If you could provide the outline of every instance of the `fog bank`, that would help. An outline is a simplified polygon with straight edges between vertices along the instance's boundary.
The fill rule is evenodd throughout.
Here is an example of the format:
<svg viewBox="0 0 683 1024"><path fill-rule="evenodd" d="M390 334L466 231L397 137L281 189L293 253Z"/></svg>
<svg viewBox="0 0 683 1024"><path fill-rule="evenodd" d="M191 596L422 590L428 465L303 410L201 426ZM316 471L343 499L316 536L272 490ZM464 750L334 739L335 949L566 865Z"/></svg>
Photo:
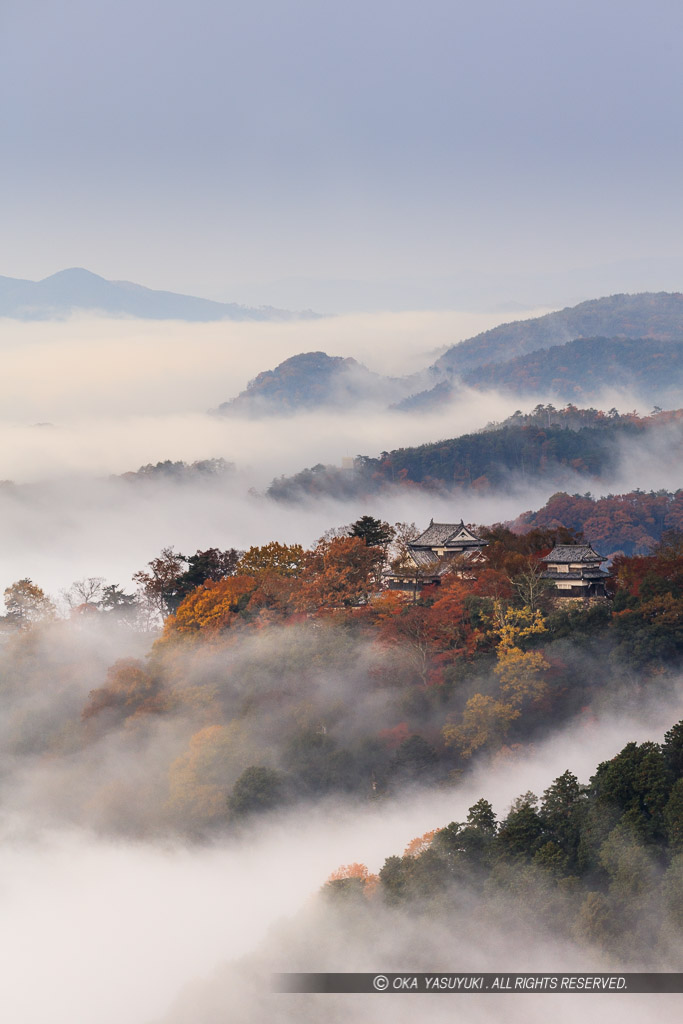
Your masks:
<svg viewBox="0 0 683 1024"><path fill-rule="evenodd" d="M5 416L29 422L51 420L65 416L187 413L213 408L237 394L257 374L298 353L323 350L329 355L351 356L375 371L397 377L418 371L433 362L440 350L499 324L535 316L549 311L536 309L508 315L438 312L360 314L284 323L231 323L191 324L175 321L156 322L77 315L65 320L27 323L0 318L0 347L4 370L0 388L0 404Z"/></svg>
<svg viewBox="0 0 683 1024"><path fill-rule="evenodd" d="M491 800L498 815L504 814L513 798L529 789L540 792L568 768L586 782L598 762L614 755L629 740L659 739L683 713L683 690L667 707L658 704L568 728L512 763L482 767L458 789L407 793L384 803L359 807L335 802L289 812L258 824L241 839L198 848L104 841L82 831L35 831L24 817L3 818L0 854L0 943L4 951L4 979L0 1000L3 1019L30 1024L63 1024L76 1020L134 1024L254 1020L250 976L243 971L241 987L218 965L256 950L266 941L256 965L267 977L255 977L261 995L271 972L306 950L305 935L290 947L283 945L279 922L300 910L339 864L360 860L376 871L388 855L401 852L412 837L465 816L468 807L483 795ZM561 948L509 946L506 954L500 938L469 951L442 946L437 970L528 970L561 969L557 959L570 954ZM393 1020L440 1020L445 1013L466 1012L474 1020L547 1020L548 997L531 996L509 1002L485 997L482 1004L435 1004L431 998L389 1004ZM306 1019L385 1020L386 1004L356 996L328 1003L321 997L305 997ZM600 1014L619 1011L619 1020L641 1020L671 1004L664 998L604 997L599 1004ZM578 996L550 1004L564 1022L593 1007L593 997ZM275 1020L301 1020L301 998L280 996ZM345 949L344 935L327 935L321 956ZM358 948L331 969L344 970L355 957L369 954L358 938ZM192 986L175 1011L167 1016L168 1008L185 985ZM380 960L365 965L366 970L392 970L392 965ZM392 939L386 935L384 952L388 957ZM599 969L594 960L577 969Z"/></svg>

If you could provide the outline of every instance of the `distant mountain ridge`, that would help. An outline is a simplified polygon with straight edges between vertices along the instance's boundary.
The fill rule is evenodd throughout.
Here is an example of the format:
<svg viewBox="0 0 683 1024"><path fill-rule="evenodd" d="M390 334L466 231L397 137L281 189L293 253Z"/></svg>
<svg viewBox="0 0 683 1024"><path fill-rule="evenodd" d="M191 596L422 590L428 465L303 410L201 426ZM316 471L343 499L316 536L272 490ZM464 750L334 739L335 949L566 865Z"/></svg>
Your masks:
<svg viewBox="0 0 683 1024"><path fill-rule="evenodd" d="M412 414L429 413L456 400L463 388L505 391L520 395L556 396L564 401L599 402L607 388L636 394L642 401L660 405L679 405L683 382L683 294L659 292L604 297L533 319L504 324L452 346L425 370L402 379L373 374L359 363L321 352L301 354L258 376L241 395L221 405L219 413L247 412L251 415L268 415L339 404L349 407L370 401Z"/></svg>
<svg viewBox="0 0 683 1024"><path fill-rule="evenodd" d="M653 292L636 294L619 294L588 301L536 318L504 324L452 346L433 365L432 369L437 374L461 374L470 369L490 363L501 362L578 339L594 337L650 338L665 341L683 338L683 293Z"/></svg>
<svg viewBox="0 0 683 1024"><path fill-rule="evenodd" d="M251 320L258 321L305 319L317 318L318 314L309 311L298 313L267 307L254 308L232 303L223 303L188 295L152 289L127 281L111 281L82 268L72 268L55 273L39 282L0 276L0 316L23 320L49 320L82 311L103 313L110 316L129 316L147 319L176 319L190 322L237 321Z"/></svg>
<svg viewBox="0 0 683 1024"><path fill-rule="evenodd" d="M683 335L669 341L656 338L580 338L562 345L540 350L502 363L490 363L463 374L463 382L482 390L499 389L520 394L551 392L566 400L583 401L598 395L605 386L634 389L656 396L683 387Z"/></svg>
<svg viewBox="0 0 683 1024"><path fill-rule="evenodd" d="M412 412L433 410L455 399L463 384L482 391L495 390L514 393L520 396L551 394L565 401L582 402L595 400L607 387L632 391L647 396L651 402L675 403L683 387L683 335L662 341L657 338L594 337L577 339L501 362L490 362L465 371L462 376L442 379L430 389L410 396L396 405L399 410Z"/></svg>

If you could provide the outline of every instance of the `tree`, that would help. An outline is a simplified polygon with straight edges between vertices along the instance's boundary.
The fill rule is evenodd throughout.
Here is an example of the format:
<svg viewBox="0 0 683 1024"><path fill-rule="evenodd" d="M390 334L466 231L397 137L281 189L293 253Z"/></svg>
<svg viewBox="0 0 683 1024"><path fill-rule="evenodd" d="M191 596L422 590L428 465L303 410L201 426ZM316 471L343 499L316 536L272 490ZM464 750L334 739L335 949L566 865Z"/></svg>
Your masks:
<svg viewBox="0 0 683 1024"><path fill-rule="evenodd" d="M400 521L393 524L393 534L394 534L389 551L389 557L392 564L401 565L406 561L409 551L409 544L415 540L419 536L421 532L414 522L409 523Z"/></svg>
<svg viewBox="0 0 683 1024"><path fill-rule="evenodd" d="M543 821L537 810L538 799L533 793L529 792L516 799L508 815L501 824L496 837L496 848L506 857L525 859L531 859L545 843L545 831Z"/></svg>
<svg viewBox="0 0 683 1024"><path fill-rule="evenodd" d="M453 822L437 833L433 844L435 849L450 860L455 868L456 862L460 873L466 873L472 881L472 869L479 871L490 864L497 827L496 816L490 803L482 798L469 809L465 825Z"/></svg>
<svg viewBox="0 0 683 1024"><path fill-rule="evenodd" d="M605 823L611 826L621 822L629 827L634 835L655 843L661 842L666 832L663 812L669 798L670 778L663 753L660 745L649 741L642 744L630 742L612 760L601 763L591 781L589 792L595 806L595 811Z"/></svg>
<svg viewBox="0 0 683 1024"><path fill-rule="evenodd" d="M383 611L390 600L383 597L378 604L383 608L380 612L380 638L388 646L397 647L401 650L404 664L411 669L423 686L428 684L433 665L432 658L436 650L435 643L433 617L430 609L423 606L412 606L406 607L403 598L399 597L396 603L392 598L391 605L398 604L393 614Z"/></svg>
<svg viewBox="0 0 683 1024"><path fill-rule="evenodd" d="M98 605L103 613L119 624L132 625L135 621L138 611L138 601L136 596L132 594L126 594L116 583L103 587Z"/></svg>
<svg viewBox="0 0 683 1024"><path fill-rule="evenodd" d="M187 750L173 761L169 769L169 799L165 808L183 827L200 828L224 821L231 781L235 779L250 750L241 724L235 720L226 725L207 725L191 736Z"/></svg>
<svg viewBox="0 0 683 1024"><path fill-rule="evenodd" d="M674 784L663 812L670 849L678 853L683 852L683 776Z"/></svg>
<svg viewBox="0 0 683 1024"><path fill-rule="evenodd" d="M216 548L210 548L203 550L197 550L195 554L187 558L188 569L179 576L176 582L176 594L174 600L175 608L193 590L208 580L217 581L234 575L239 562L244 553L234 548L223 550Z"/></svg>
<svg viewBox="0 0 683 1024"><path fill-rule="evenodd" d="M387 523L374 518L368 515L364 515L350 526L350 536L360 538L368 546L375 546L386 549L395 536L395 530Z"/></svg>
<svg viewBox="0 0 683 1024"><path fill-rule="evenodd" d="M21 629L25 629L35 623L55 618L55 607L51 600L46 596L41 588L32 582L31 578L23 578L4 590L5 605L7 610L7 619Z"/></svg>
<svg viewBox="0 0 683 1024"><path fill-rule="evenodd" d="M388 904L393 905L399 904L407 898L409 894L410 870L410 861L405 861L400 857L394 855L387 858L379 873L379 880L384 898Z"/></svg>
<svg viewBox="0 0 683 1024"><path fill-rule="evenodd" d="M235 783L228 799L228 812L233 819L244 817L255 812L260 812L270 810L281 804L284 798L283 778L281 774L267 767L261 766L253 766L244 770Z"/></svg>
<svg viewBox="0 0 683 1024"><path fill-rule="evenodd" d="M306 551L302 575L295 599L297 605L301 611L315 611L321 608L337 608L361 605L367 603L369 596L375 585L375 578L383 559L382 549L367 546L359 537L341 537L326 541L320 541L312 551Z"/></svg>
<svg viewBox="0 0 683 1024"><path fill-rule="evenodd" d="M477 693L467 701L460 724L448 723L443 728L444 741L447 745L455 747L463 758L470 758L478 749L500 745L511 724L521 714L518 709L502 701Z"/></svg>
<svg viewBox="0 0 683 1024"><path fill-rule="evenodd" d="M103 594L105 581L103 577L89 577L73 582L69 589L63 592L63 597L71 610L83 605L89 605L98 606Z"/></svg>
<svg viewBox="0 0 683 1024"><path fill-rule="evenodd" d="M511 578L510 582L525 606L529 607L532 612L536 612L544 597L555 590L552 581L542 578L543 566L539 561L530 559L527 566Z"/></svg>
<svg viewBox="0 0 683 1024"><path fill-rule="evenodd" d="M469 808L467 816L467 823L469 827L477 829L484 833L495 835L497 827L496 815L490 802L482 798Z"/></svg>
<svg viewBox="0 0 683 1024"><path fill-rule="evenodd" d="M108 708L122 718L127 718L135 715L164 712L168 707L168 701L158 680L149 673L141 661L131 658L117 660L108 670L104 686L91 691L86 705L82 713L83 720L89 720Z"/></svg>
<svg viewBox="0 0 683 1024"><path fill-rule="evenodd" d="M669 730L665 734L662 750L668 770L672 773L673 777L676 778L683 775L683 720L676 724Z"/></svg>
<svg viewBox="0 0 683 1024"><path fill-rule="evenodd" d="M138 583L151 614L164 619L176 609L180 603L179 582L184 572L187 561L185 556L174 551L172 547L165 547L159 555L148 563L149 571L141 570L132 575L133 580Z"/></svg>
<svg viewBox="0 0 683 1024"><path fill-rule="evenodd" d="M264 573L274 573L281 576L296 577L300 575L304 562L304 551L300 544L289 545L281 544L277 542L271 542L258 548L253 546L239 558L236 568L236 574L256 577Z"/></svg>
<svg viewBox="0 0 683 1024"><path fill-rule="evenodd" d="M527 606L521 609L508 608L497 631L500 639L497 651L497 664L494 670L501 680L501 690L508 698L513 706L519 707L528 699L535 701L545 696L548 687L542 676L550 666L543 654L537 651L524 652L518 644L534 636L546 632L545 622L540 612Z"/></svg>
<svg viewBox="0 0 683 1024"><path fill-rule="evenodd" d="M353 863L346 865L342 865L331 874L326 883L323 892L328 896L335 898L351 899L370 896L374 893L379 883L379 876L370 873L366 865L359 863Z"/></svg>
<svg viewBox="0 0 683 1024"><path fill-rule="evenodd" d="M577 778L568 770L560 776L544 791L540 811L543 822L551 838L569 859L568 863L573 864L577 856L580 838L580 823L579 810L585 807L586 802L585 787L580 785Z"/></svg>
<svg viewBox="0 0 683 1024"><path fill-rule="evenodd" d="M228 577L216 582L210 580L190 593L180 605L176 613L165 621L163 637L164 641L180 635L192 636L201 633L218 633L232 626L238 613L246 608L257 585L257 581L252 577L240 575Z"/></svg>

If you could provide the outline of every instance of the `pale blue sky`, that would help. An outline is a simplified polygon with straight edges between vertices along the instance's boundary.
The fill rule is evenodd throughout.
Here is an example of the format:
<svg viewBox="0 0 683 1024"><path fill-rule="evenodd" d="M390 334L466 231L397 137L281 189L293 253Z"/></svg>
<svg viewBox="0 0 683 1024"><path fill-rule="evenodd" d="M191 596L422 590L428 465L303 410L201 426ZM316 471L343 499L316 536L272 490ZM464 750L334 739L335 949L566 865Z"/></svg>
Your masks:
<svg viewBox="0 0 683 1024"><path fill-rule="evenodd" d="M424 305L445 305L449 295L472 294L473 303L505 297L538 304L557 300L554 291L593 291L677 286L683 276L681 178L682 157L680 40L683 36L683 6L673 0L576 0L560 3L543 0L420 0L347 0L343 5L322 0L134 0L5 0L0 11L1 217L3 240L0 274L36 278L75 264L110 277L232 300L316 304L339 293L338 280L353 280L349 294L383 295L380 305L408 305L411 293Z"/></svg>

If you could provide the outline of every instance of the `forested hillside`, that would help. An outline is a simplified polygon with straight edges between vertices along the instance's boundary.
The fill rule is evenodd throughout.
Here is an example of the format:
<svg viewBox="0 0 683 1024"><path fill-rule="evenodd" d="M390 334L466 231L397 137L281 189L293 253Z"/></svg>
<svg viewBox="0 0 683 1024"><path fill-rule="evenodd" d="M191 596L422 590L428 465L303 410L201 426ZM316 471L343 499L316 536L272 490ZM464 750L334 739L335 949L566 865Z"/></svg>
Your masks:
<svg viewBox="0 0 683 1024"><path fill-rule="evenodd" d="M554 393L561 399L582 402L593 399L608 387L648 395L651 401L664 394L669 394L683 385L683 339L664 340L647 338L617 338L593 337L569 342L503 362L489 363L467 371L462 378L465 383L483 390L494 389L513 392L520 395Z"/></svg>
<svg viewBox="0 0 683 1024"><path fill-rule="evenodd" d="M589 783L582 783L569 769L549 784L540 798L530 791L519 796L505 816L499 821L490 802L483 796L469 810L466 820L434 829L410 843L402 856L390 855L376 876L357 863L340 868L325 885L324 895L347 906L346 926L352 933L354 912L361 922L364 904L370 910L393 909L397 929L402 918L429 915L433 927L446 925L452 930L471 929L472 905L476 903L479 925L495 933L503 917L517 917L517 929L533 914L536 930L547 928L556 940L577 942L622 962L675 965L683 936L683 720L668 731L663 742L628 743L615 757L598 765Z"/></svg>
<svg viewBox="0 0 683 1024"><path fill-rule="evenodd" d="M490 363L503 362L539 350L563 345L567 342L582 338L649 338L663 341L680 340L683 336L683 294L661 292L616 295L589 301L534 319L502 325L453 346L434 363L435 370L449 374L461 374L470 369Z"/></svg>
<svg viewBox="0 0 683 1024"><path fill-rule="evenodd" d="M40 803L39 812L118 834L206 836L211 830L237 827L246 816L335 794L375 801L408 783L453 785L478 757L511 756L565 723L599 708L670 693L683 656L683 553L680 535L670 534L651 555L615 558L608 601L561 603L552 584L541 578L542 559L557 542L572 541L568 529L531 529L520 535L500 526L479 531L488 544L476 572L452 573L437 587L426 586L413 600L383 587L383 569L415 531L409 524L390 525L366 517L307 549L274 541L245 551L208 549L187 557L168 548L135 574L137 595L95 577L77 582L69 591L69 615L58 619L54 603L28 578L6 587L0 684L5 711L0 727L5 780L21 775L20 799ZM32 789L31 778L41 779L47 763L52 784Z"/></svg>
<svg viewBox="0 0 683 1024"><path fill-rule="evenodd" d="M627 554L648 554L655 548L667 531L683 531L683 489L674 493L665 491L652 492L634 491L627 494L595 498L589 495L572 495L562 492L553 495L542 509L524 513L511 524L513 530L521 532L534 529L555 529L562 527L581 532L584 538L605 555L620 551Z"/></svg>
<svg viewBox="0 0 683 1024"><path fill-rule="evenodd" d="M220 414L264 415L289 414L301 410L322 407L344 406L370 400L390 400L406 392L400 383L372 372L352 358L331 357L323 352L308 352L287 359L272 370L264 371L248 384L247 388L232 400L222 403L216 411Z"/></svg>
<svg viewBox="0 0 683 1024"><path fill-rule="evenodd" d="M673 431L665 442L669 447L681 444L680 419L670 414L642 418L634 414L620 416L614 409L610 415L593 410L579 410L569 406L563 423L551 407L538 407L543 411L521 423L515 419L478 433L384 453L377 457L357 456L353 471L320 465L291 476L274 480L267 491L268 496L279 501L296 501L321 494L341 498L376 494L392 487L412 487L442 493L461 488L481 491L509 487L534 480L556 480L576 475L596 481L614 474L620 462L622 441L654 441L667 430ZM577 425L570 429L572 418Z"/></svg>

